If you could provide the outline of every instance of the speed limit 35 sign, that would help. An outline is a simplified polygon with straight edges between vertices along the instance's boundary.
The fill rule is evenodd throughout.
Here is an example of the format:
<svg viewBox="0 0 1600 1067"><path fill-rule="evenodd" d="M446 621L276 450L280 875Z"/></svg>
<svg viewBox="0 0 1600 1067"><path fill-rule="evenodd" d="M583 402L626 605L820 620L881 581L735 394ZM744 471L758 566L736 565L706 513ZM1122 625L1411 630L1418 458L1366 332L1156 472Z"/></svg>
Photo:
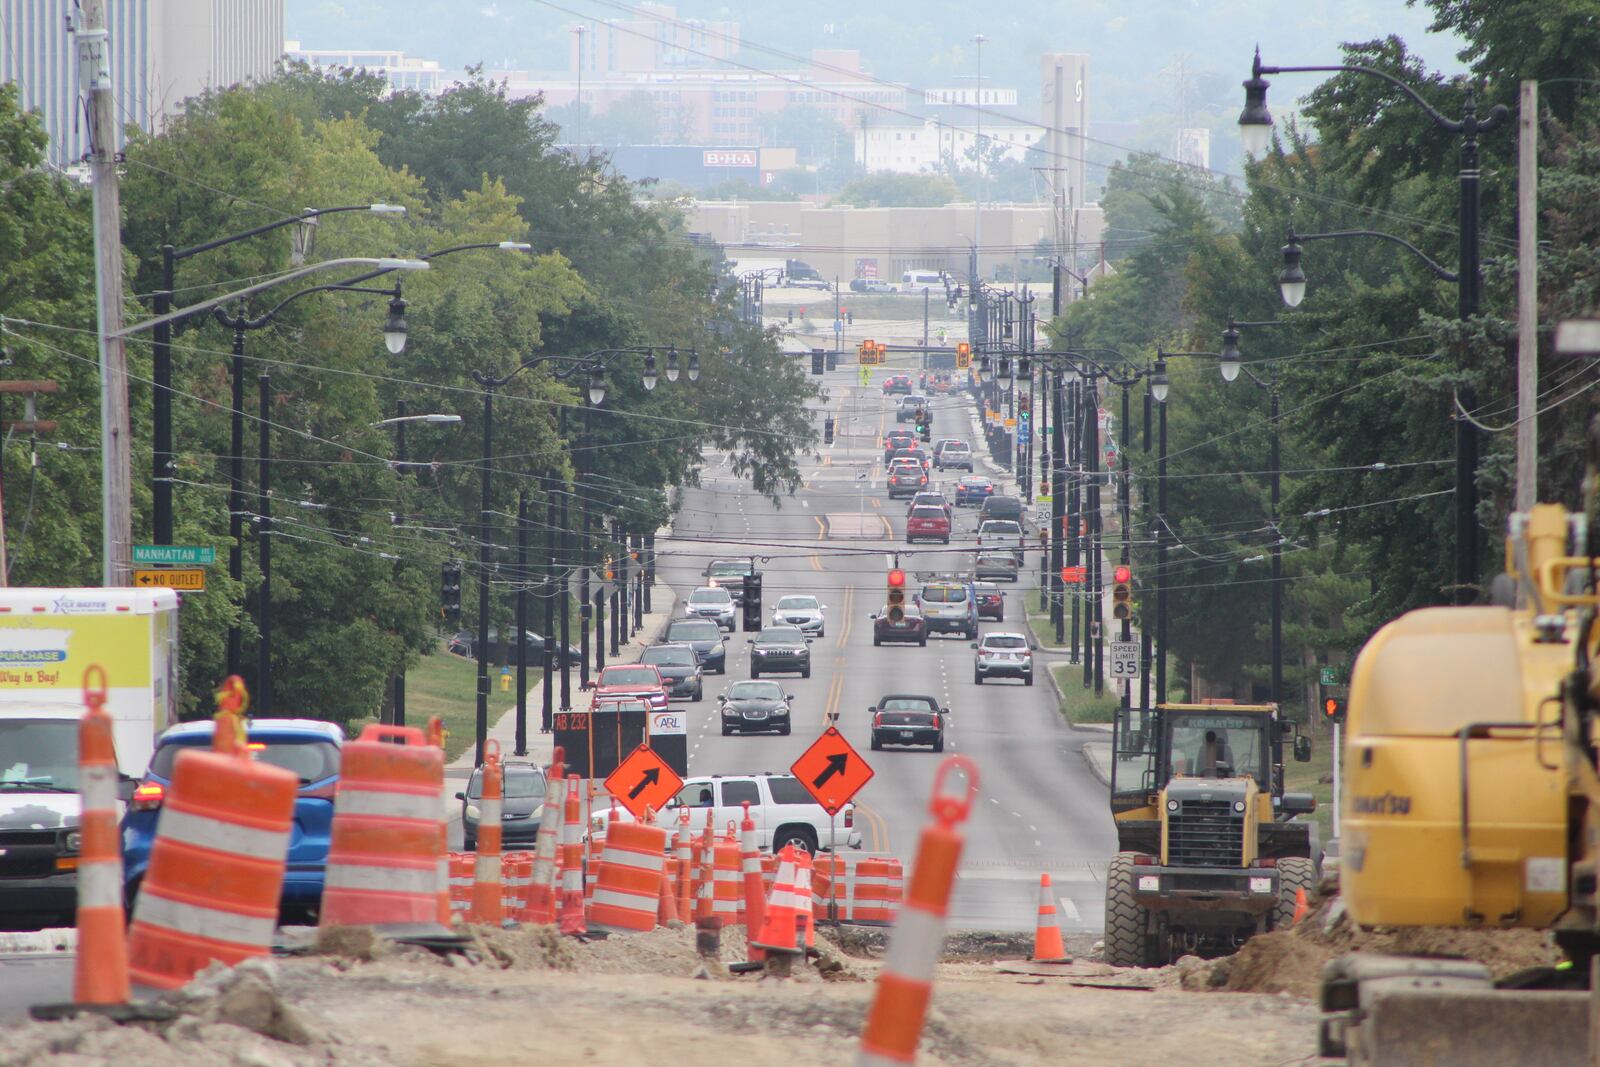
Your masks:
<svg viewBox="0 0 1600 1067"><path fill-rule="evenodd" d="M1110 667L1111 677L1115 679L1137 678L1140 674L1140 643L1115 641L1110 643Z"/></svg>

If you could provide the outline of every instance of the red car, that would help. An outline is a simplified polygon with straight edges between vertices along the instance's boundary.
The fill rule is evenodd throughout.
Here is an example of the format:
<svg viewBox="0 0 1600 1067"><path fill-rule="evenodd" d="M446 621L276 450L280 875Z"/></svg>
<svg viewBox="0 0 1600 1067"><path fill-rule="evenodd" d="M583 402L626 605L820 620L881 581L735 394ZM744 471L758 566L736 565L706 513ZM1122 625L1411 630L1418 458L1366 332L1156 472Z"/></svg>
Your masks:
<svg viewBox="0 0 1600 1067"><path fill-rule="evenodd" d="M653 710L664 711L668 709L668 692L660 674L653 664L627 664L604 667L596 681L590 683L593 690L592 706L605 702L640 700L647 702Z"/></svg>
<svg viewBox="0 0 1600 1067"><path fill-rule="evenodd" d="M913 507L906 523L906 541L909 545L917 540L938 540L946 545L950 542L951 530L951 522L943 507L936 505L923 504Z"/></svg>
<svg viewBox="0 0 1600 1067"><path fill-rule="evenodd" d="M887 494L892 499L898 496L910 496L921 490L928 483L928 476L918 464L908 462L897 465L890 470L887 483Z"/></svg>
<svg viewBox="0 0 1600 1067"><path fill-rule="evenodd" d="M890 375L883 383L882 391L885 395L896 394L910 394L912 387L910 376L905 374Z"/></svg>
<svg viewBox="0 0 1600 1067"><path fill-rule="evenodd" d="M975 582L973 587L979 619L992 619L996 621L1004 621L1004 603L1003 594L992 582Z"/></svg>
<svg viewBox="0 0 1600 1067"><path fill-rule="evenodd" d="M877 646L891 642L916 644L925 647L927 643L927 628L919 608L912 604L903 605L901 620L892 621L889 616L890 609L887 605L878 613L871 616L874 623L873 644Z"/></svg>

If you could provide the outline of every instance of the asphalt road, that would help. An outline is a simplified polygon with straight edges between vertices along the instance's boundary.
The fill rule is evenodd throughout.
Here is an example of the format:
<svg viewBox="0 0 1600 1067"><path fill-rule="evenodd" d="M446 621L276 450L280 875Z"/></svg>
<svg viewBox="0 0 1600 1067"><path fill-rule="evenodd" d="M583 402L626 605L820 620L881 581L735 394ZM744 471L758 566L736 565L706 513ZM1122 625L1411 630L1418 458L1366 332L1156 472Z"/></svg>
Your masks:
<svg viewBox="0 0 1600 1067"><path fill-rule="evenodd" d="M731 636L728 677L712 679L705 701L690 708L691 774L784 771L824 727L827 712L839 711L839 728L877 772L857 798L864 849L912 860L926 816L934 775L943 758L924 749L871 751L867 708L886 692L931 693L953 709L945 750L972 758L980 770L980 797L963 831L967 843L951 913L951 925L961 928L1032 929L1040 873L1052 874L1063 930L1096 934L1103 927L1103 874L1116 843L1104 788L1085 766L1082 736L1061 723L1040 655L1035 686L1005 680L974 685L970 643L957 636L932 636L927 646L873 646L870 614L882 607L895 552L906 572L966 569L977 522L973 511L957 509L953 545L904 545L905 501L887 499L879 436L895 424L891 402L881 396L882 369L862 388L853 365L825 376L829 408L836 420L836 444L803 461L804 487L778 506L758 496L724 467L709 466L699 487L685 492L672 540L662 545L664 578L682 596L701 583L702 568L712 558L759 555L766 612L785 593L815 593L827 607L827 633L812 644L812 677L780 676L796 699L793 735L720 735L714 697L728 682L749 677L747 633ZM973 438L970 400L951 396L935 404L933 435ZM1007 592L1007 623L983 622L982 630L1021 630L1022 596L1033 588L1038 560L1031 551L1023 582Z"/></svg>

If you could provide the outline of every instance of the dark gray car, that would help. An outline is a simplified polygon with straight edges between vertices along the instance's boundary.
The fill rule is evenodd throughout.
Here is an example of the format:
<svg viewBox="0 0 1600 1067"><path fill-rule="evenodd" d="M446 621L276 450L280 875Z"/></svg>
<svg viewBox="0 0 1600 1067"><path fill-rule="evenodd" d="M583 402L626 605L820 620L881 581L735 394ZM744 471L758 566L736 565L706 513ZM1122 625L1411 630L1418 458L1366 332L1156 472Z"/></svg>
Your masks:
<svg viewBox="0 0 1600 1067"><path fill-rule="evenodd" d="M542 821L546 787L546 775L542 766L528 761L509 759L503 765L502 844L525 844L531 848L536 843L538 831ZM461 802L464 847L467 852L476 849L482 792L482 767L474 771L465 790L454 795Z"/></svg>
<svg viewBox="0 0 1600 1067"><path fill-rule="evenodd" d="M810 656L809 641L797 627L789 626L763 628L754 638L748 640L751 645L751 678L759 678L764 674L779 672L798 672L803 679L810 677Z"/></svg>
<svg viewBox="0 0 1600 1067"><path fill-rule="evenodd" d="M743 732L772 730L782 735L790 734L791 711L790 698L776 681L737 681L719 699L722 734L726 736L736 732Z"/></svg>
<svg viewBox="0 0 1600 1067"><path fill-rule="evenodd" d="M726 638L717 624L709 619L678 618L670 622L663 637L663 643L681 643L690 645L698 656L703 671L719 674L726 674Z"/></svg>
<svg viewBox="0 0 1600 1067"><path fill-rule="evenodd" d="M683 697L698 702L703 698L703 673L698 656L692 646L686 643L663 643L646 648L640 658L640 663L655 665L666 686L669 698Z"/></svg>

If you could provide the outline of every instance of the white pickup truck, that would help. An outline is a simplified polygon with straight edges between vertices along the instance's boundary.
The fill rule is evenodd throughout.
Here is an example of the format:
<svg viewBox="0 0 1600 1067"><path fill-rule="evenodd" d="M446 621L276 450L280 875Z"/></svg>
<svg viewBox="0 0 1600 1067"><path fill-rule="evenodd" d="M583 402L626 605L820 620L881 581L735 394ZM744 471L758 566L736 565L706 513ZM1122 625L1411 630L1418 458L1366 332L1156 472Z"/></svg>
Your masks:
<svg viewBox="0 0 1600 1067"><path fill-rule="evenodd" d="M830 817L793 775L758 774L697 776L689 779L661 814L660 825L675 827L680 810L689 808L691 829L698 834L704 827L706 809L714 810L714 823L720 835L730 822L741 823L743 816L742 802L749 800L751 816L756 825L758 845L763 851L779 851L788 843L813 853L830 848ZM854 804L846 804L833 823L838 847L861 848L862 834L854 826Z"/></svg>

